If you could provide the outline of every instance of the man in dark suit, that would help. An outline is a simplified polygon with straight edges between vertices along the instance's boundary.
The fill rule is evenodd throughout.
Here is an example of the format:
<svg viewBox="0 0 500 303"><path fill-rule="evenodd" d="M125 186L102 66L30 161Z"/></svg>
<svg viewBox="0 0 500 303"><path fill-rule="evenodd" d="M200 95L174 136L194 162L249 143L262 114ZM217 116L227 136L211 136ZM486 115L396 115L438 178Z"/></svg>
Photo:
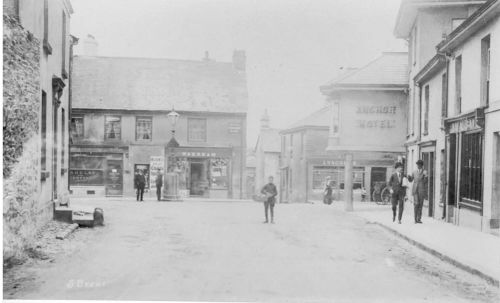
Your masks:
<svg viewBox="0 0 500 303"><path fill-rule="evenodd" d="M143 170L139 170L134 179L135 186L137 190L137 201L142 201L143 201L143 197L145 186L145 178L142 171Z"/></svg>
<svg viewBox="0 0 500 303"><path fill-rule="evenodd" d="M266 221L265 219L264 223L268 223L268 211L270 208L271 219L271 223L274 223L274 212L275 198L277 195L277 191L276 187L273 182L273 178L271 175L268 179L269 183L264 186L261 191L262 194L266 195L266 200L264 201L265 211L265 215Z"/></svg>
<svg viewBox="0 0 500 303"><path fill-rule="evenodd" d="M391 197L393 216L393 223L396 218L396 211L398 208L398 222L400 225L404 208L404 199L406 192L406 188L402 186L403 180L403 176L402 172L403 164L398 161L395 165L396 172L391 175L389 183L390 192L392 196Z"/></svg>
<svg viewBox="0 0 500 303"><path fill-rule="evenodd" d="M163 183L163 176L160 169L157 170L156 181L156 188L157 200L160 201L161 199L161 190Z"/></svg>
<svg viewBox="0 0 500 303"><path fill-rule="evenodd" d="M424 163L421 159L416 162L417 166L417 171L416 169L412 174L408 176L408 180L413 182L412 192L414 204L414 215L415 223L421 223L423 202L426 197L427 199L427 183L428 179L427 176L427 172L423 168Z"/></svg>

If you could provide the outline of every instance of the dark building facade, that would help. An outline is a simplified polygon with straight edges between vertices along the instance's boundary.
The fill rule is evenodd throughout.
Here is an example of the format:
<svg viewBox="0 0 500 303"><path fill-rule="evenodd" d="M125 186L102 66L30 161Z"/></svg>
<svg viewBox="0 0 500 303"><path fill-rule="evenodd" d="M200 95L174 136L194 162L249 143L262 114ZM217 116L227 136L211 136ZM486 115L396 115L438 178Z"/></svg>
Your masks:
<svg viewBox="0 0 500 303"><path fill-rule="evenodd" d="M117 58L86 56L74 58L72 134L70 173L70 190L73 195L130 196L134 194L134 175L140 170L146 174L146 190L151 197L155 196L155 180L158 170L178 173L180 194L184 197L193 196L212 198L241 198L245 191L244 177L246 161L246 118L247 94L244 64L244 52L235 50L233 63L216 62L207 58L200 61L130 58ZM173 127L166 116L174 109L179 115L175 128L175 138L179 146L167 148L167 143L171 140Z"/></svg>

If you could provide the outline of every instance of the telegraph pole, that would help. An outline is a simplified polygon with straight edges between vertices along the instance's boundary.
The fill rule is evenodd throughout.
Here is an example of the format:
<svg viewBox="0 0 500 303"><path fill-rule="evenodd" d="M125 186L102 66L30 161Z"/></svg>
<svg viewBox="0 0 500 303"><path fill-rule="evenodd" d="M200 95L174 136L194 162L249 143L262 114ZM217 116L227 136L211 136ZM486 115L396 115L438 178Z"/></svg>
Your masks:
<svg viewBox="0 0 500 303"><path fill-rule="evenodd" d="M345 154L345 163L344 165L345 169L344 188L345 210L346 211L353 211L353 155L351 154Z"/></svg>

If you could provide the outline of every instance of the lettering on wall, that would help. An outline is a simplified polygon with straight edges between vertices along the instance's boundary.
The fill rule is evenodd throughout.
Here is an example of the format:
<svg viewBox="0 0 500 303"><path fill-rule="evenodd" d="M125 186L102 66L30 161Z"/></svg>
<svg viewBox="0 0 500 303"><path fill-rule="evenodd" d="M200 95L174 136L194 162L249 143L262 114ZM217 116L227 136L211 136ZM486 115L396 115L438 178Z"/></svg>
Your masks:
<svg viewBox="0 0 500 303"><path fill-rule="evenodd" d="M356 114L360 116L363 115L373 116L388 115L392 116L396 115L397 111L397 106L391 106L383 105L381 106L357 106L356 110ZM357 119L356 122L357 127L365 129L371 129L375 128L384 129L391 129L396 127L396 119Z"/></svg>

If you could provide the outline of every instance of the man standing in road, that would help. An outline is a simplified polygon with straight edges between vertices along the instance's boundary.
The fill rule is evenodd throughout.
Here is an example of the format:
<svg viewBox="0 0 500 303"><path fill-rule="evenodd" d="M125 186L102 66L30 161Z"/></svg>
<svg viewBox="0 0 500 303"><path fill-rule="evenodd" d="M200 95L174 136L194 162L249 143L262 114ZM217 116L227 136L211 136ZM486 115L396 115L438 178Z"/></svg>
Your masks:
<svg viewBox="0 0 500 303"><path fill-rule="evenodd" d="M271 175L268 179L268 184L267 184L262 188L261 193L265 195L265 199L264 203L265 209L265 215L266 221L265 219L264 223L268 223L268 211L270 208L271 219L271 223L275 224L274 223L274 212L275 198L277 195L277 191L276 187L273 182L273 178Z"/></svg>
<svg viewBox="0 0 500 303"><path fill-rule="evenodd" d="M134 183L137 190L137 201L142 201L143 201L143 197L145 186L145 178L143 174L142 170L139 170L135 177Z"/></svg>
<svg viewBox="0 0 500 303"><path fill-rule="evenodd" d="M161 199L161 190L163 183L163 176L160 169L157 170L156 181L156 188L157 200L160 201Z"/></svg>
<svg viewBox="0 0 500 303"><path fill-rule="evenodd" d="M403 164L398 161L395 165L396 172L393 174L391 176L389 183L390 192L392 196L391 197L393 216L393 223L396 218L396 211L398 208L398 223L401 224L402 217L404 206L404 199L406 192L406 188L402 186L403 180L403 176L402 172Z"/></svg>
<svg viewBox="0 0 500 303"><path fill-rule="evenodd" d="M417 170L412 173L413 174L407 177L410 182L413 181L412 193L414 200L414 215L415 223L421 223L423 202L427 195L427 172L423 168L424 163L421 159L416 162L417 166Z"/></svg>

